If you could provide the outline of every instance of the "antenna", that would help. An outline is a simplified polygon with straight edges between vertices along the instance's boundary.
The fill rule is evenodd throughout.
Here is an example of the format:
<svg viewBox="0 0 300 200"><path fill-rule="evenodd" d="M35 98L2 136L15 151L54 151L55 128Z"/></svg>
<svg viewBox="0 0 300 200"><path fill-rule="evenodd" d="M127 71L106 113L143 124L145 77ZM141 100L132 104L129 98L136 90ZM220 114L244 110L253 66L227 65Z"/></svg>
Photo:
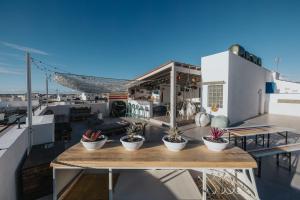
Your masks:
<svg viewBox="0 0 300 200"><path fill-rule="evenodd" d="M281 60L281 58L277 56L276 58L275 56L275 61L276 69L275 69L277 73L279 70L279 63Z"/></svg>

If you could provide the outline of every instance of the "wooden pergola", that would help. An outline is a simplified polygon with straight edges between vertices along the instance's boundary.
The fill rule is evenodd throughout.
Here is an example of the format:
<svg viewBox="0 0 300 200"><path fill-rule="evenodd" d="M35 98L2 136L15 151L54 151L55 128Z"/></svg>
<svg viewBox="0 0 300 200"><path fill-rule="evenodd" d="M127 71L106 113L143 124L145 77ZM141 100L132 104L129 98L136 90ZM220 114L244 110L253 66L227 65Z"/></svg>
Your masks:
<svg viewBox="0 0 300 200"><path fill-rule="evenodd" d="M187 74L191 76L196 76L200 77L201 75L200 67L194 65L182 63L174 61L171 61L167 63L160 66L141 76L136 78L137 83L142 82L144 83L148 81L147 80L150 82L158 79L163 77L167 77L167 80L170 84L170 127L175 127L176 125L176 94L176 85L180 82L177 78L178 73L185 74Z"/></svg>

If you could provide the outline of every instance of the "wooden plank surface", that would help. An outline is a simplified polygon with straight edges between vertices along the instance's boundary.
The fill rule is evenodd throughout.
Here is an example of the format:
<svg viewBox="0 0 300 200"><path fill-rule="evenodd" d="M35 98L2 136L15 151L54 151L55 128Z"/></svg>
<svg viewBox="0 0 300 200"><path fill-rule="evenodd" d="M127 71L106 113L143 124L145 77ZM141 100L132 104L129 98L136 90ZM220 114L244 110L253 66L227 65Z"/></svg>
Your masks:
<svg viewBox="0 0 300 200"><path fill-rule="evenodd" d="M80 200L84 199L91 200L107 200L108 198L108 174L83 174L77 182L63 199L64 200ZM116 183L118 175L114 175L113 180L114 178L113 182Z"/></svg>
<svg viewBox="0 0 300 200"><path fill-rule="evenodd" d="M238 128L240 127L228 129L227 131L234 135L242 137L243 136L251 136L267 134L273 134L287 131L291 132L295 132L296 130L294 129L282 127L272 126L263 126L259 127L244 127Z"/></svg>
<svg viewBox="0 0 300 200"><path fill-rule="evenodd" d="M300 143L296 143L294 144L290 144L277 146L270 148L266 148L260 149L249 151L253 156L257 157L261 157L271 155L273 155L286 152L290 152L299 151L300 149Z"/></svg>
<svg viewBox="0 0 300 200"><path fill-rule="evenodd" d="M134 151L126 151L119 142L107 142L102 149L91 151L87 150L79 143L68 149L56 158L51 164L53 167L60 168L70 168L74 167L85 168L114 168L118 169L122 168L133 169L141 169L156 168L160 169L165 168L191 169L192 168L256 168L256 162L247 152L237 147L231 147L221 152L214 152L207 149L206 146L200 143L188 143L185 149L179 152L171 152L161 143L144 143L141 149Z"/></svg>

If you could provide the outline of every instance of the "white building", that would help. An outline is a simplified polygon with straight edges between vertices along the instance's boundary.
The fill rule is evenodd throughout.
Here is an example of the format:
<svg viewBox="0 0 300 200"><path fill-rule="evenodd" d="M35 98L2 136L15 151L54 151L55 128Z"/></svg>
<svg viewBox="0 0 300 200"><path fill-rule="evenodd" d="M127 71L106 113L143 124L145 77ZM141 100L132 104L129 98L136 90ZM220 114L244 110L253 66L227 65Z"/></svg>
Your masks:
<svg viewBox="0 0 300 200"><path fill-rule="evenodd" d="M223 115L229 117L230 125L264 113L268 113L289 115L300 116L300 83L285 81L279 79L279 74L271 71L250 61L243 57L235 54L229 50L227 51L208 56L202 57L201 62L201 72L203 84L202 91L202 105L206 112L215 115ZM211 108L213 105L217 105L218 111L212 113ZM270 92L267 88L272 85L275 88Z"/></svg>

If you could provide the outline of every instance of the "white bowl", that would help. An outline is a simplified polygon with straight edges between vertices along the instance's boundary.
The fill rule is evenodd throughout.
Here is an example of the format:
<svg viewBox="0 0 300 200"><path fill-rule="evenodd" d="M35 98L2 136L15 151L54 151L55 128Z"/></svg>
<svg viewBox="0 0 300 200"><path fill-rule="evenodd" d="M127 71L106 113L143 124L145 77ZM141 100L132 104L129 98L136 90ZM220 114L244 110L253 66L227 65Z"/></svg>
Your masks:
<svg viewBox="0 0 300 200"><path fill-rule="evenodd" d="M204 143L209 150L219 152L225 149L229 143L229 140L228 140L224 138L222 139L226 141L226 143L219 143L213 142L206 140L203 136L202 139L204 142Z"/></svg>
<svg viewBox="0 0 300 200"><path fill-rule="evenodd" d="M108 136L101 135L103 136L99 136L103 138L103 139L99 141L89 142L83 141L81 138L81 142L84 147L88 150L94 150L102 148L103 146L106 142L108 138L106 137Z"/></svg>
<svg viewBox="0 0 300 200"><path fill-rule="evenodd" d="M185 141L180 143L176 143L170 142L165 140L166 137L168 137L167 135L163 137L162 140L167 148L168 148L168 150L172 151L177 152L183 149L186 145L188 141L188 140L182 137L182 139Z"/></svg>
<svg viewBox="0 0 300 200"><path fill-rule="evenodd" d="M135 142L128 142L123 140L129 137L128 136L124 136L120 138L120 141L125 149L129 151L134 151L138 149L142 146L144 141L145 141L145 138L142 136L138 135L133 137L140 138L143 140Z"/></svg>

